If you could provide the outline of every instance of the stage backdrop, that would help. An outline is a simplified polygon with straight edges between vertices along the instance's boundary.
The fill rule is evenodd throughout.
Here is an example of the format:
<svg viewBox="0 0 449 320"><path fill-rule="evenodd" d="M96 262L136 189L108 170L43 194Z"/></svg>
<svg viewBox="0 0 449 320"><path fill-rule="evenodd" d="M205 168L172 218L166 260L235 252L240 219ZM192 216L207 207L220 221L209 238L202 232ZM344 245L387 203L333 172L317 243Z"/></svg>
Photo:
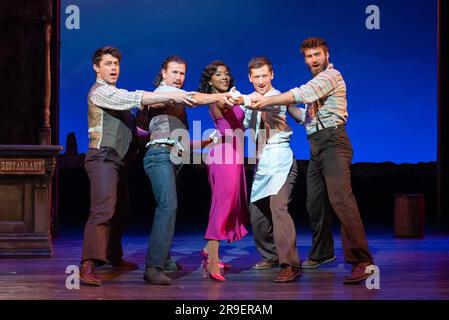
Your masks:
<svg viewBox="0 0 449 320"><path fill-rule="evenodd" d="M313 2L300 0L230 0L224 1L188 0L106 0L90 1L61 0L60 141L64 144L68 132L76 132L80 152L87 152L87 109L86 96L95 79L91 61L92 53L101 46L110 45L118 47L123 53L118 87L131 90L140 89L153 90L152 83L165 56L174 54L183 56L188 62L187 75L184 88L191 91L197 89L201 72L205 65L216 59L222 59L229 65L239 90L245 94L253 91L247 76L247 64L250 58L257 55L265 55L273 61L275 76L273 84L281 92L307 82L311 77L299 51L300 41L311 36L319 36L326 39L330 47L330 61L342 73L347 84L349 117L347 129L354 145L354 162L375 162L416 163L436 160L437 78L437 1L375 0L326 0ZM288 119L294 131L292 146L297 159L308 159L308 144L303 127ZM206 107L188 111L189 123L200 119L203 130L214 127Z"/></svg>

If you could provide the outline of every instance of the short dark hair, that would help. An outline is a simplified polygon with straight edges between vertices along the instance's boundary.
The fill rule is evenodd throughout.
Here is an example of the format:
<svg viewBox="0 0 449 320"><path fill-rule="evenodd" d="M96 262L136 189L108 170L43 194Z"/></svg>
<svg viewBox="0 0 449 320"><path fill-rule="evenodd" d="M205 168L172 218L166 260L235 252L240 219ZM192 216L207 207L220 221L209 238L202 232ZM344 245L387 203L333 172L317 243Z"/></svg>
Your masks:
<svg viewBox="0 0 449 320"><path fill-rule="evenodd" d="M162 63L158 74L154 80L154 84L157 88L160 85L163 80L162 74L162 70L166 70L170 62L175 62L179 64L184 64L187 68L187 63L185 59L179 56L175 55L171 55L164 59L164 61Z"/></svg>
<svg viewBox="0 0 449 320"><path fill-rule="evenodd" d="M248 73L251 74L251 69L257 69L262 67L265 65L267 65L271 73L273 70L272 62L266 57L262 56L256 56L258 57L254 57L249 61L248 66Z"/></svg>
<svg viewBox="0 0 449 320"><path fill-rule="evenodd" d="M93 64L99 66L99 64L101 60L103 55L109 54L118 59L119 63L120 62L122 54L121 53L117 48L110 46L104 46L104 47L97 49L94 53L92 59Z"/></svg>
<svg viewBox="0 0 449 320"><path fill-rule="evenodd" d="M231 71L228 65L226 65L223 61L219 60L214 60L205 67L202 73L200 80L200 84L198 90L199 92L206 93L211 93L212 91L212 87L209 83L209 82L212 77L216 72L218 68L218 67L222 66L226 68L229 74L230 79L229 84L228 90L235 86L235 81L231 73Z"/></svg>
<svg viewBox="0 0 449 320"><path fill-rule="evenodd" d="M311 37L304 40L301 45L300 50L304 57L305 51L306 49L310 49L315 48L322 47L325 53L329 53L329 49L327 43L324 39L317 37Z"/></svg>

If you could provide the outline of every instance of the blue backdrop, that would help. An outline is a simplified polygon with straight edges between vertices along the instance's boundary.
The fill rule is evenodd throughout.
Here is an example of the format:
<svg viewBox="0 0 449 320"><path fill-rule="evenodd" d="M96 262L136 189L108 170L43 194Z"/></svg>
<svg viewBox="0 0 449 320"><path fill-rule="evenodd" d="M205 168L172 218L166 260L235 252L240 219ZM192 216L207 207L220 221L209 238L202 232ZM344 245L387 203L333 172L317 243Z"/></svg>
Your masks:
<svg viewBox="0 0 449 320"><path fill-rule="evenodd" d="M90 59L94 50L104 45L114 45L122 51L121 73L118 86L129 90L142 89L153 90L152 82L163 59L170 54L182 55L188 62L187 75L184 88L191 91L197 88L202 68L212 60L222 59L229 65L240 92L249 93L252 88L247 76L247 64L250 58L257 55L267 55L273 62L275 74L273 85L282 92L308 81L311 76L299 52L299 46L302 40L310 36L320 36L326 39L330 47L330 61L343 75L347 84L349 117L347 128L354 147L354 162L380 162L411 163L436 160L437 140L437 1L383 0L368 1L360 0L324 0L315 2L300 0L230 0L222 1L200 0L183 1L153 0L107 0L89 1L61 0L60 132L60 142L65 145L66 134L76 132L80 152L87 152L87 110L86 95L95 79ZM292 146L297 159L308 159L308 144L303 127L288 119L294 131ZM214 127L206 107L188 111L189 122L201 120L203 129ZM376 5L380 10L380 30L368 30L364 21L370 16L365 11L369 5ZM66 28L66 18L72 19L65 11L69 5L76 5L80 11L80 29Z"/></svg>

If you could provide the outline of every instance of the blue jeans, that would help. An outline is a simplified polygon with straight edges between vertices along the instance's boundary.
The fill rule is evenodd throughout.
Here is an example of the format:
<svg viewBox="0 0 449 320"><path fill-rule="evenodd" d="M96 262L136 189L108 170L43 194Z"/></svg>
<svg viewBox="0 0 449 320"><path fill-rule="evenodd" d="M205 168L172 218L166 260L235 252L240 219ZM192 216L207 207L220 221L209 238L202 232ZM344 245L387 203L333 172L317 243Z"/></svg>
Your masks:
<svg viewBox="0 0 449 320"><path fill-rule="evenodd" d="M170 150L162 148L149 148L143 160L145 171L151 182L153 192L156 203L156 208L146 257L145 266L163 268L165 262L168 257L174 233L177 207L176 174L180 167L173 164L170 160Z"/></svg>

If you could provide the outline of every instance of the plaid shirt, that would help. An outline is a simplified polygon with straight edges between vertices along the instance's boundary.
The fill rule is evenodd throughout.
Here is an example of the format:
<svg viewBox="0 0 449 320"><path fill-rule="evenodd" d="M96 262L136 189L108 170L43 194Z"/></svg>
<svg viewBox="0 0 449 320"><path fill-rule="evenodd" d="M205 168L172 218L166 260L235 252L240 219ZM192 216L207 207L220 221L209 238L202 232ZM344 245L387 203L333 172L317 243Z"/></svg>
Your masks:
<svg viewBox="0 0 449 320"><path fill-rule="evenodd" d="M89 148L111 147L115 149L122 159L125 155L127 150L132 139L132 131L134 130L133 117L130 111L133 107L142 108L141 103L144 92L140 90L132 92L117 88L113 85L108 84L100 78L95 82L88 95L88 116Z"/></svg>
<svg viewBox="0 0 449 320"><path fill-rule="evenodd" d="M328 127L333 127L345 124L348 116L347 109L346 85L342 76L338 70L334 69L332 64L329 64L327 68L316 76L311 80L302 86L291 89L291 91L294 95L297 103L306 105L304 124L308 135Z"/></svg>
<svg viewBox="0 0 449 320"><path fill-rule="evenodd" d="M142 109L143 107L141 104L142 99L145 91L141 90L132 91L128 91L123 89L119 89L115 86L107 83L101 79L97 79L97 82L104 85L98 87L90 94L90 98L94 104L102 108L116 110L128 110L134 108Z"/></svg>

